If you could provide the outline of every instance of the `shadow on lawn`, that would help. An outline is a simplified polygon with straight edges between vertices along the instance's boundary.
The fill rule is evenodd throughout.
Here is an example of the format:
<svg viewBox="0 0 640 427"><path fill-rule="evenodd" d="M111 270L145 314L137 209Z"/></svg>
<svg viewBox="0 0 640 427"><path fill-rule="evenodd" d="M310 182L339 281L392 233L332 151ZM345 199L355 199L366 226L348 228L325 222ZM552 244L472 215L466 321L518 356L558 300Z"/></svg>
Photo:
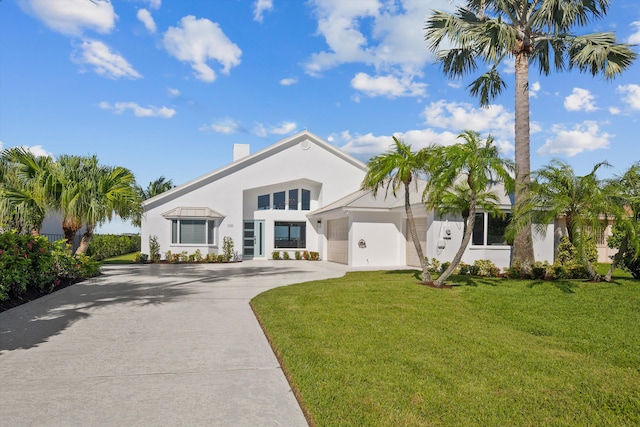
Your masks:
<svg viewBox="0 0 640 427"><path fill-rule="evenodd" d="M231 277L248 277L259 283L259 278L268 275L299 273L302 278L305 272L292 268L251 267L235 268L207 268L200 265L149 265L111 266L103 270L102 275L70 286L27 303L0 313L0 355L9 351L35 347L62 333L75 322L88 318L101 308L116 305L127 305L133 308L173 303L182 300L187 296L199 293L203 290L189 285L197 282L206 284L223 283Z"/></svg>

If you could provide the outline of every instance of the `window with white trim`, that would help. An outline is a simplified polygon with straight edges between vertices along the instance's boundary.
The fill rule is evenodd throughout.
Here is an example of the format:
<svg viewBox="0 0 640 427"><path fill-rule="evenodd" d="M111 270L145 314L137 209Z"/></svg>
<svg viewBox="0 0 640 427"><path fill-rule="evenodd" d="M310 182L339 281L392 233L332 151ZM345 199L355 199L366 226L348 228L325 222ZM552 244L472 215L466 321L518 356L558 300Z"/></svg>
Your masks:
<svg viewBox="0 0 640 427"><path fill-rule="evenodd" d="M306 222L282 222L276 221L274 225L274 248L306 248Z"/></svg>
<svg viewBox="0 0 640 427"><path fill-rule="evenodd" d="M507 226L511 220L512 215L508 212L504 217L492 216L491 214L484 212L486 213L476 213L472 237L472 245L477 246L507 246L508 244L505 238L505 231Z"/></svg>
<svg viewBox="0 0 640 427"><path fill-rule="evenodd" d="M217 228L215 220L193 219L173 219L171 222L171 240L172 244L200 244L217 245Z"/></svg>

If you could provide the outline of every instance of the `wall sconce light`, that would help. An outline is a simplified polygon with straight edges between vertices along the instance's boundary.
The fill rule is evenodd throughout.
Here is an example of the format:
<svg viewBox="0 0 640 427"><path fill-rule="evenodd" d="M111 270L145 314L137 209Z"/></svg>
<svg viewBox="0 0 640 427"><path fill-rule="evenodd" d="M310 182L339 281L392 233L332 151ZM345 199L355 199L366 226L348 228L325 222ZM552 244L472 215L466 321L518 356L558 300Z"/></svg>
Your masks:
<svg viewBox="0 0 640 427"><path fill-rule="evenodd" d="M359 248L366 248L366 241L364 239L360 239L358 243Z"/></svg>

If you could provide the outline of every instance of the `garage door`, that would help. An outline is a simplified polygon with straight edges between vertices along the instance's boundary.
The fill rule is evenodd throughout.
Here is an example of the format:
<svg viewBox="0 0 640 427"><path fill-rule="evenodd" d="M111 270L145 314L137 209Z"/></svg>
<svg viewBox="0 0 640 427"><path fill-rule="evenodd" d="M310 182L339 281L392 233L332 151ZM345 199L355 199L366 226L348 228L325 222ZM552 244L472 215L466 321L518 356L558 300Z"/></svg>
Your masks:
<svg viewBox="0 0 640 427"><path fill-rule="evenodd" d="M413 241L409 232L408 221L405 228L406 232L406 262L408 266L421 267L420 261L417 254ZM424 254L426 250L426 245L427 223L426 217L422 218L415 218L414 220L417 232L423 252Z"/></svg>
<svg viewBox="0 0 640 427"><path fill-rule="evenodd" d="M344 219L330 220L327 223L327 241L328 261L337 262L337 263L348 264L348 218L342 218Z"/></svg>

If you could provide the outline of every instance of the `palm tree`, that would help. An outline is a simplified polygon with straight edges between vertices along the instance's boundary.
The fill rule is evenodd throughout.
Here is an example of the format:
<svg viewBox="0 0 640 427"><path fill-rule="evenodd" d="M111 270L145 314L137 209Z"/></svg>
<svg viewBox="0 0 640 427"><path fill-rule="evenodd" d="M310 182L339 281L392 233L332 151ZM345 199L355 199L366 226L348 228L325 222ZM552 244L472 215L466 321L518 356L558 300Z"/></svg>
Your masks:
<svg viewBox="0 0 640 427"><path fill-rule="evenodd" d="M640 162L636 162L621 176L609 181L606 187L607 192L613 199L612 205L623 208L616 211L620 214L615 217L614 237L618 242L618 252L614 255L611 266L609 270L604 277L604 280L611 281L613 272L615 268L628 253L632 253L637 256L640 255Z"/></svg>
<svg viewBox="0 0 640 427"><path fill-rule="evenodd" d="M458 266L472 237L476 213L479 208L498 216L505 216L496 205L498 197L493 186L498 183L504 184L505 192L512 192L514 181L511 175L514 169L513 162L501 157L492 137L488 136L485 141L481 141L480 135L476 132L468 130L457 136L465 142L439 148L439 163L431 172L431 177L425 189L424 200L427 207L437 209L443 213L459 213L463 216L464 226L464 235L460 246L449 266L439 277L436 283L441 286Z"/></svg>
<svg viewBox="0 0 640 427"><path fill-rule="evenodd" d="M58 160L55 170L56 180L61 190L56 200L56 208L63 213L62 227L68 243L72 245L78 231L85 225L85 231L76 253L85 253L96 227L116 215L124 219L134 218L140 212L140 199L133 174L127 169L122 167L108 167L100 165L96 156L87 157L63 155Z"/></svg>
<svg viewBox="0 0 640 427"><path fill-rule="evenodd" d="M498 69L505 59L513 58L515 65L515 118L516 206L526 195L530 180L529 64L536 64L540 73L548 75L552 68L558 71L575 68L582 72L590 73L594 76L602 74L608 79L612 79L630 66L638 55L630 49L630 45L617 43L614 34L606 32L578 35L571 32L575 26L584 26L592 19L601 18L606 15L610 0L467 0L465 6L459 7L454 14L436 11L425 23L425 38L443 66L444 73L451 78L461 78L476 71L480 62L488 63L491 67L468 86L472 95L478 97L482 106L488 105L507 86ZM515 238L512 260L528 266L534 260L531 229L522 229Z"/></svg>
<svg viewBox="0 0 640 427"><path fill-rule="evenodd" d="M0 223L10 224L21 233L30 233L38 235L52 198L50 182L53 159L47 156L38 156L20 146L4 150L0 154L1 169L0 178Z"/></svg>
<svg viewBox="0 0 640 427"><path fill-rule="evenodd" d="M143 200L145 200L156 196L175 187L171 180L166 180L165 176L161 176L148 184L146 190L139 186L137 187L140 195Z"/></svg>
<svg viewBox="0 0 640 427"><path fill-rule="evenodd" d="M564 218L566 222L567 236L570 242L577 250L580 262L587 270L592 280L601 280L588 258L587 247L603 232L612 216L618 216L617 211L622 206L616 206L612 201L611 195L605 190L603 181L598 179L596 173L602 166L610 166L605 162L601 162L595 165L589 174L582 176L577 176L570 165L560 160L554 160L548 165L543 167L532 175L534 179L531 183L529 193L522 202L513 222L513 233L522 228L529 228L531 223L537 224L537 229L542 235L546 230L547 224L552 223L558 218Z"/></svg>
<svg viewBox="0 0 640 427"><path fill-rule="evenodd" d="M417 186L417 179L420 175L424 175L431 160L433 146L413 153L410 145L404 143L394 136L393 140L395 145L386 152L371 158L368 164L368 170L361 186L363 190L371 190L375 198L380 189L384 188L386 198L390 190L395 197L401 186L404 192L404 201L408 230L414 244L422 269L422 282L427 283L433 283L416 229L410 201L410 188L412 181Z"/></svg>

